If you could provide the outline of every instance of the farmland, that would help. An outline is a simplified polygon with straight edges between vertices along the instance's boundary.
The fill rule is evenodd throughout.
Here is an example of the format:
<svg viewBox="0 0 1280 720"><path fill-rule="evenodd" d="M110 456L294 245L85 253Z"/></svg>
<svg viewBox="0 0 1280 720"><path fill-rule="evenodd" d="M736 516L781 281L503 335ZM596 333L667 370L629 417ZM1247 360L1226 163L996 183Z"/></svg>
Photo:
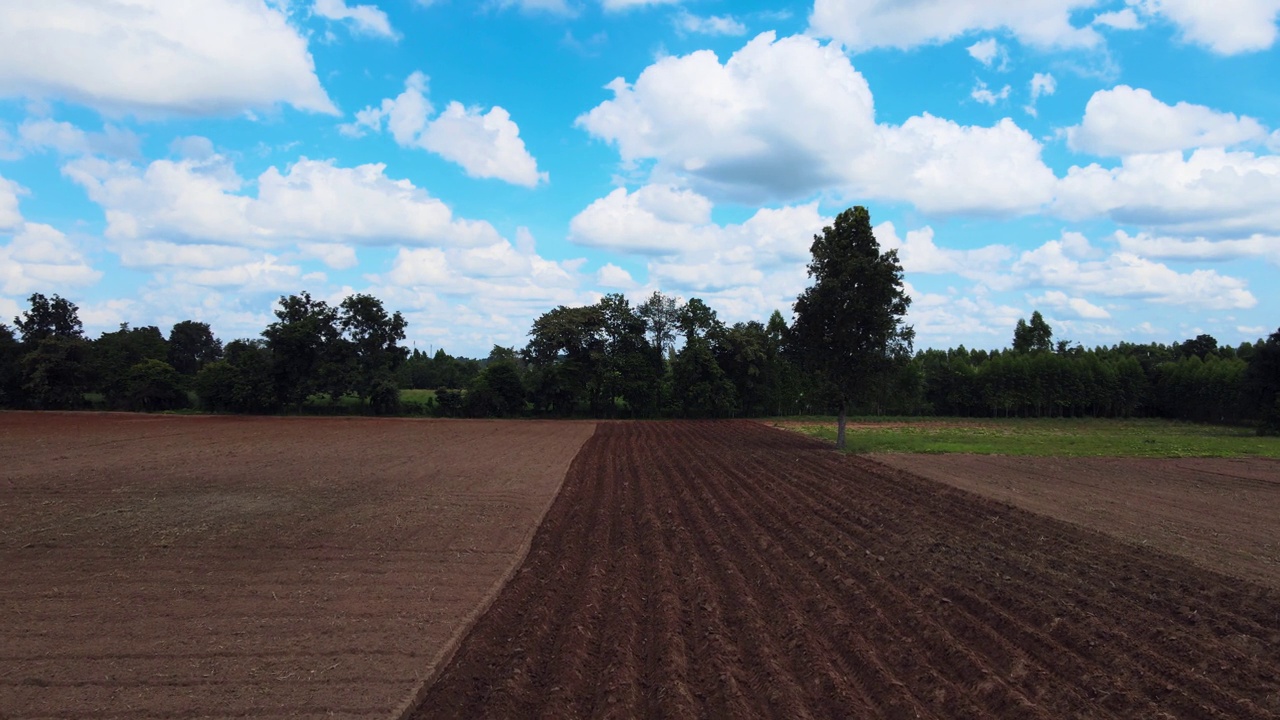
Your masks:
<svg viewBox="0 0 1280 720"><path fill-rule="evenodd" d="M416 718L455 717L1031 717L1260 717L1280 716L1280 682L1275 648L1280 641L1280 598L1274 588L1206 569L1191 562L921 478L870 460L836 454L812 440L752 423L603 424L576 458L526 560L426 695Z"/></svg>
<svg viewBox="0 0 1280 720"><path fill-rule="evenodd" d="M1271 459L1014 458L970 455L845 455L812 438L749 421L565 422L129 416L100 414L2 413L0 422L0 699L0 717L413 717L802 717L1280 718L1280 578L1274 537L1280 536L1280 464Z"/></svg>
<svg viewBox="0 0 1280 720"><path fill-rule="evenodd" d="M387 717L408 700L519 561L537 522L550 503L573 455L592 431L591 423L453 422L355 419L186 417L0 412L0 717Z"/></svg>

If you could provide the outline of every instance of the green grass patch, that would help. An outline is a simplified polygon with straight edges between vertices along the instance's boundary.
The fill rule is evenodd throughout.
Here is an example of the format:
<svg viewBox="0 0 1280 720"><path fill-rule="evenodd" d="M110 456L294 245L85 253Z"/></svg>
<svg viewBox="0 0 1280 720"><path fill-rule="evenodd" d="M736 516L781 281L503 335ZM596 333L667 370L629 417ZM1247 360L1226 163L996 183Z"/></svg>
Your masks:
<svg viewBox="0 0 1280 720"><path fill-rule="evenodd" d="M965 453L1033 456L1193 457L1280 457L1280 437L1258 437L1252 428L1209 425L1149 419L1121 420L1097 419L877 419L851 419L847 431L847 451L858 453L880 452L895 453ZM833 442L836 435L836 421L832 418L811 418L799 421L785 421L792 429Z"/></svg>

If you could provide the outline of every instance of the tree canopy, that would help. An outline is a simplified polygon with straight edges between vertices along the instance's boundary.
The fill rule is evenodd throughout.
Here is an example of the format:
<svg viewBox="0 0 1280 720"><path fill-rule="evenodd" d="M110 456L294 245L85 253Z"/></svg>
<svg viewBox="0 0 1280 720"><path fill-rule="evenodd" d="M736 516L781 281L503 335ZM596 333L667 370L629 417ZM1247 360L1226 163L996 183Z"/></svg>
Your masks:
<svg viewBox="0 0 1280 720"><path fill-rule="evenodd" d="M850 403L865 397L876 382L909 359L914 335L913 329L902 322L911 301L903 289L903 272L895 250L882 252L872 230L869 212L859 205L839 213L833 224L814 237L808 273L813 283L797 297L791 341L804 366L820 375L827 383L839 409L838 447L845 446L845 419Z"/></svg>

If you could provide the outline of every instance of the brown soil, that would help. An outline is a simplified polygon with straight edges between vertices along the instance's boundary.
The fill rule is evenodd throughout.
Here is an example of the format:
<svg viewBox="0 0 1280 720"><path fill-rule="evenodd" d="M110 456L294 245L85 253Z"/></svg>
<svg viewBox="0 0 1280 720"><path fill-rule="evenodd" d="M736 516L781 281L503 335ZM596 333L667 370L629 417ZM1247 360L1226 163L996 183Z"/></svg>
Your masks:
<svg viewBox="0 0 1280 720"><path fill-rule="evenodd" d="M875 456L880 462L1027 509L1105 532L1134 543L1178 554L1206 567L1280 588L1280 459L1187 459L1035 458L977 455L916 455L886 454Z"/></svg>
<svg viewBox="0 0 1280 720"><path fill-rule="evenodd" d="M841 456L808 439L751 422L602 424L572 464L561 493L536 534L529 556L428 691L413 718L737 717L1032 718L1280 718L1280 593L1206 568L857 457Z"/></svg>
<svg viewBox="0 0 1280 720"><path fill-rule="evenodd" d="M522 558L533 530L550 504L570 461L594 426L570 423L181 417L0 412L0 717L128 718L221 717L387 717L407 702Z"/></svg>

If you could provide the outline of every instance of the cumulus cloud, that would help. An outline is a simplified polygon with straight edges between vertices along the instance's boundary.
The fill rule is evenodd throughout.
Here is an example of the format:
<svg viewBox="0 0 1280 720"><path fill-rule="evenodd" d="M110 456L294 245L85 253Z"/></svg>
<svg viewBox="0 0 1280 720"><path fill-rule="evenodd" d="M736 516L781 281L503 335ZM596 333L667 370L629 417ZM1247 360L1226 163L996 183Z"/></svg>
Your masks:
<svg viewBox="0 0 1280 720"><path fill-rule="evenodd" d="M19 196L27 193L24 187L13 181L0 176L0 231L13 230L23 222L19 207Z"/></svg>
<svg viewBox="0 0 1280 720"><path fill-rule="evenodd" d="M601 6L606 11L615 12L660 5L678 4L682 0L601 0Z"/></svg>
<svg viewBox="0 0 1280 720"><path fill-rule="evenodd" d="M1146 258L1162 260L1199 261L1219 262L1246 258L1262 258L1280 266L1280 236L1256 234L1247 238L1220 240L1212 240L1204 237L1188 238L1179 238L1141 233L1132 236L1121 229L1114 234L1114 241L1123 250Z"/></svg>
<svg viewBox="0 0 1280 720"><path fill-rule="evenodd" d="M349 22L358 33L393 39L398 36L392 28L386 14L374 5L364 5L348 6L345 0L314 0L313 11L316 15L334 21Z"/></svg>
<svg viewBox="0 0 1280 720"><path fill-rule="evenodd" d="M1095 16L1091 24L1118 30L1135 30L1143 27L1142 23L1134 9L1129 6L1120 10L1101 13Z"/></svg>
<svg viewBox="0 0 1280 720"><path fill-rule="evenodd" d="M1106 217L1120 223L1185 235L1244 236L1256 233L1280 235L1280 206L1274 199L1280 196L1280 156L1258 156L1249 152L1231 152L1218 148L1201 148L1186 156L1180 151L1125 156L1116 167L1105 168L1097 164L1071 168L1060 183L1053 210L1070 219Z"/></svg>
<svg viewBox="0 0 1280 720"><path fill-rule="evenodd" d="M788 309L805 281L805 264L812 239L830 220L819 213L817 203L761 209L742 223L722 225L711 220L712 202L690 190L651 184L631 192L621 187L588 207L571 221L570 239L575 243L648 257L646 290L658 289L688 296L696 295L712 303L727 320L759 319L776 309ZM618 273L609 270L609 277L618 278Z"/></svg>
<svg viewBox="0 0 1280 720"><path fill-rule="evenodd" d="M197 3L175 3L164 0L134 0L126 5L85 0L44 0L38 3L0 2L0 96L69 100L109 114L162 115L228 115L285 104L310 112L333 113L338 112L319 82L305 38L290 24L283 11L266 3L235 0L208 0Z"/></svg>
<svg viewBox="0 0 1280 720"><path fill-rule="evenodd" d="M103 274L92 268L78 247L60 231L48 225L28 222L20 225L8 243L0 246L0 293L11 295L25 295L32 292L64 292L68 288L77 288L95 284Z"/></svg>
<svg viewBox="0 0 1280 720"><path fill-rule="evenodd" d="M1087 319L1108 319L1112 316L1106 309L1093 304L1083 298L1070 296L1063 292L1054 290L1047 292L1040 296L1029 298L1032 305L1039 307L1045 307L1060 312L1069 312L1078 318Z"/></svg>
<svg viewBox="0 0 1280 720"><path fill-rule="evenodd" d="M1112 89L1095 92L1088 102L1081 124L1067 129L1068 144L1074 150L1098 155L1119 156L1140 153L1155 153L1204 147L1226 147L1248 142L1266 142L1268 131L1255 119L1217 111L1205 106L1181 102L1171 106L1156 99L1148 90L1121 85Z"/></svg>
<svg viewBox="0 0 1280 720"><path fill-rule="evenodd" d="M1030 82L1030 97L1029 104L1023 108L1028 114L1034 117L1038 115L1036 105L1040 97L1045 96L1050 96L1056 93L1057 83L1053 75L1046 73L1035 73Z"/></svg>
<svg viewBox="0 0 1280 720"><path fill-rule="evenodd" d="M731 16L711 16L703 17L681 10L674 18L674 24L678 30L685 33L724 36L737 36L744 35L747 31L746 25Z"/></svg>
<svg viewBox="0 0 1280 720"><path fill-rule="evenodd" d="M107 221L106 237L116 242L155 240L274 247L296 242L333 242L372 245L482 245L496 241L499 235L489 223L455 218L447 205L410 181L388 178L383 164L367 164L345 169L328 160L301 158L283 171L271 166L256 179L257 197L240 193L247 184L227 158L217 155L201 159L157 160L144 167L83 157L64 165L64 174L85 188L91 200L103 207Z"/></svg>
<svg viewBox="0 0 1280 720"><path fill-rule="evenodd" d="M1185 41L1206 47L1219 54L1228 55L1266 50L1274 46L1277 36L1277 17L1280 13L1280 0L1226 0L1216 3L1207 3L1202 0L1144 0L1135 6L1151 15L1162 16L1176 25Z"/></svg>
<svg viewBox="0 0 1280 720"><path fill-rule="evenodd" d="M926 212L960 212L982 214L1014 214L1032 211L1051 199L1054 176L1040 158L1041 144L1007 118L991 127L964 126L926 114L910 118L899 126L876 124L871 89L839 49L800 35L777 40L773 33L763 33L722 63L712 51L701 51L679 57L664 57L643 71L633 85L619 77L607 86L615 96L577 119L578 126L616 146L625 164L654 160L654 179L676 178L708 196L755 203L802 198L822 189L837 190L847 196L912 202Z"/></svg>
<svg viewBox="0 0 1280 720"><path fill-rule="evenodd" d="M908 231L905 238L900 238L892 221L876 225L873 231L883 250L897 250L904 271L908 273L935 274L953 273L971 279L980 279L998 272L1013 256L1013 250L1008 246L992 245L970 250L957 250L939 247L934 241L934 230L929 227Z"/></svg>
<svg viewBox="0 0 1280 720"><path fill-rule="evenodd" d="M978 83L971 93L971 98L980 103L993 106L997 103L1007 99L1011 91L1011 86L1005 85L999 93L991 91L986 83L982 81L978 81Z"/></svg>
<svg viewBox="0 0 1280 720"><path fill-rule="evenodd" d="M1010 267L1009 287L1024 285L1061 290L1075 296L1088 295L1145 299L1156 303L1218 309L1247 309L1258 305L1245 280L1201 269L1182 274L1164 265L1125 251L1114 253L1095 260L1088 257L1094 250L1085 237L1076 233L1065 233L1061 240L1049 241L1037 248L1023 252Z"/></svg>
<svg viewBox="0 0 1280 720"><path fill-rule="evenodd" d="M945 42L970 32L1006 30L1026 44L1044 48L1091 47L1099 43L1101 37L1090 27L1076 27L1071 20L1072 13L1095 6L1098 0L1040 0L1034 3L1023 0L922 0L906 3L895 0L816 0L810 19L810 32L820 37L829 37L856 51L885 47L905 49L921 45Z"/></svg>
<svg viewBox="0 0 1280 720"><path fill-rule="evenodd" d="M995 60L1003 54L1003 49L995 38L986 38L975 43L967 48L969 55L985 66L990 67L994 64Z"/></svg>
<svg viewBox="0 0 1280 720"><path fill-rule="evenodd" d="M599 269L596 275L596 284L601 287L609 289L632 290L640 286L627 271L612 263L608 263Z"/></svg>
<svg viewBox="0 0 1280 720"><path fill-rule="evenodd" d="M107 124L101 132L88 132L70 123L45 118L25 120L18 128L18 135L21 146L29 151L52 150L62 155L99 154L125 158L134 158L140 156L140 138L130 130Z"/></svg>
<svg viewBox="0 0 1280 720"><path fill-rule="evenodd" d="M532 187L549 179L548 173L538 171L536 161L528 152L516 124L505 109L496 105L486 113L478 108L469 108L452 101L439 116L429 119L435 110L426 96L427 77L416 71L406 81L404 92L395 98L384 99L379 106L366 108L356 114L355 122L341 126L342 133L357 137L366 130L381 131L384 125L400 146L421 148L437 154L461 166L471 177L500 179L515 184Z"/></svg>

